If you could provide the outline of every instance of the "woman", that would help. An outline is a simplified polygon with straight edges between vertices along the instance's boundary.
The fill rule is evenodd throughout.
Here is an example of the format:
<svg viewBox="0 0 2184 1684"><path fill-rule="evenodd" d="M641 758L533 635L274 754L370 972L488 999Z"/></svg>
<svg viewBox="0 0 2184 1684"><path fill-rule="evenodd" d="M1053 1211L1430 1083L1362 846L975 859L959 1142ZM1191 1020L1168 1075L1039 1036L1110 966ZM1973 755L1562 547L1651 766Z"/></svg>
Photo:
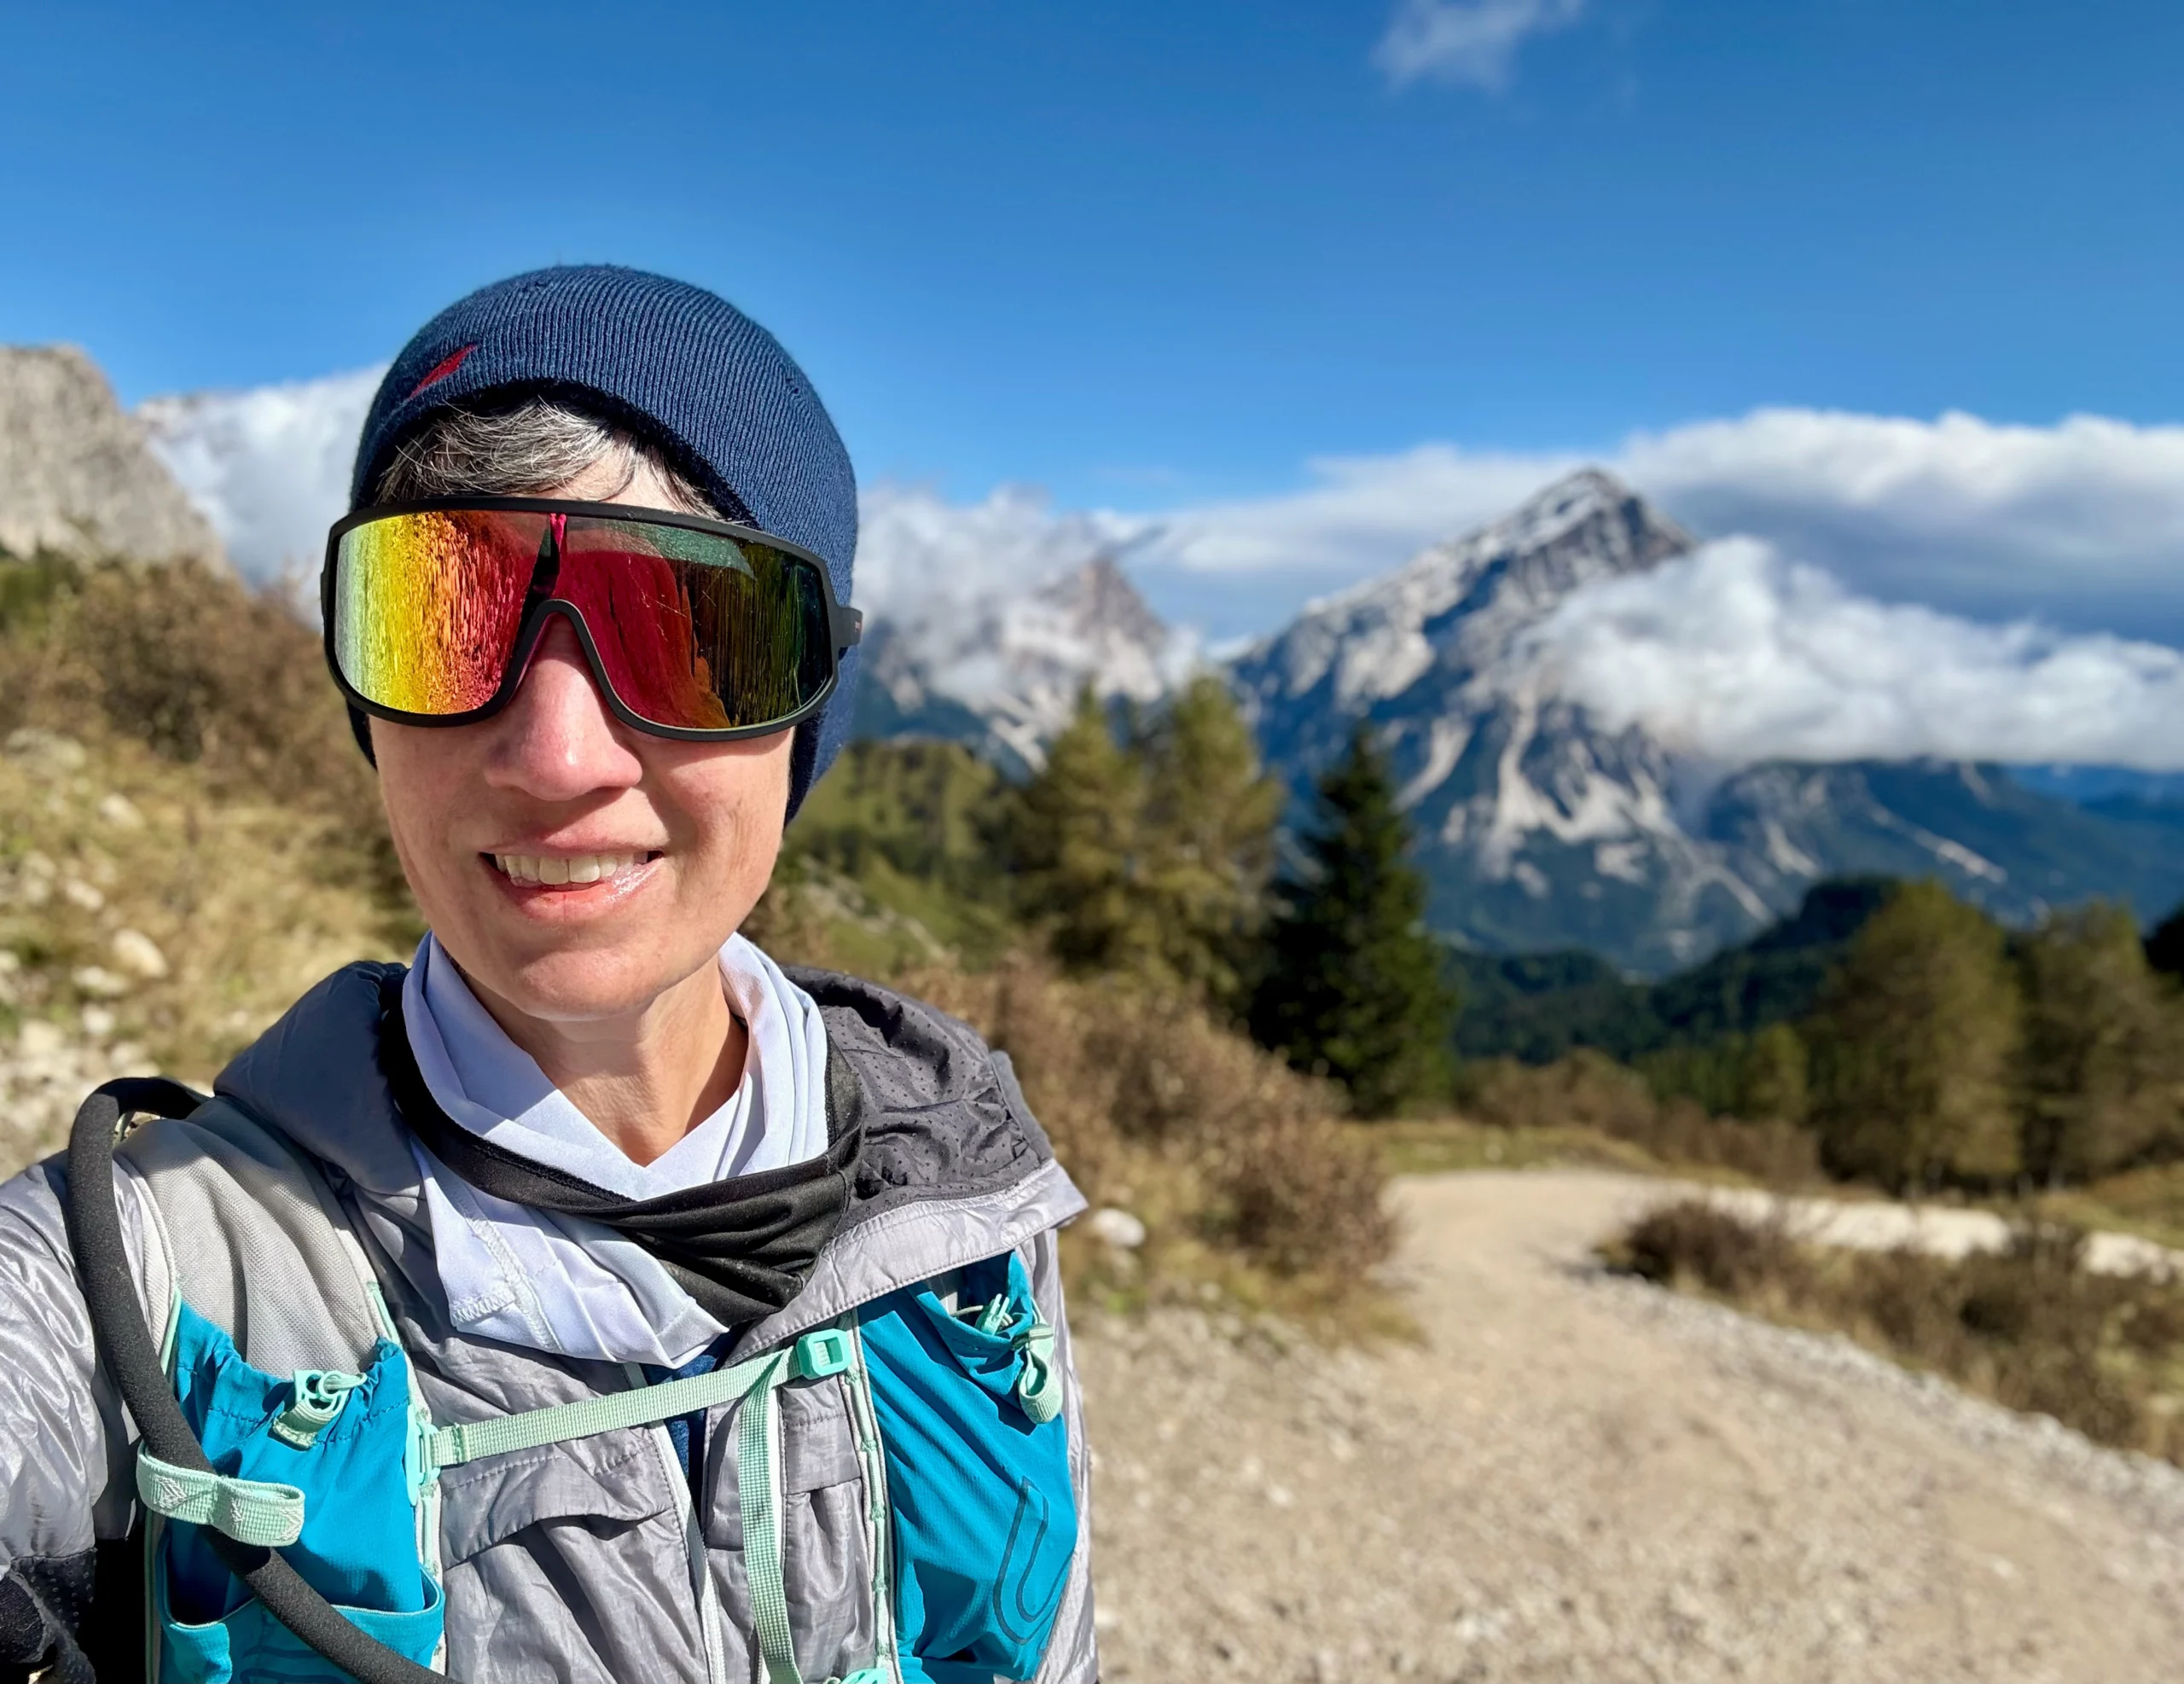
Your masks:
<svg viewBox="0 0 2184 1684"><path fill-rule="evenodd" d="M348 516L329 541L324 595L329 663L380 776L394 845L431 931L408 970L360 963L327 978L223 1073L209 1103L140 1084L119 1101L164 1112L112 1147L114 1104L88 1105L73 1150L0 1188L0 1668L180 1679L1077 1679L1094 1676L1085 1449L1052 1231L1083 1207L999 1057L961 1023L865 982L782 969L735 932L765 886L787 822L845 731L859 623L848 601L857 513L847 454L804 376L763 330L709 293L628 270L558 267L487 287L436 317L392 363L364 423Z"/></svg>

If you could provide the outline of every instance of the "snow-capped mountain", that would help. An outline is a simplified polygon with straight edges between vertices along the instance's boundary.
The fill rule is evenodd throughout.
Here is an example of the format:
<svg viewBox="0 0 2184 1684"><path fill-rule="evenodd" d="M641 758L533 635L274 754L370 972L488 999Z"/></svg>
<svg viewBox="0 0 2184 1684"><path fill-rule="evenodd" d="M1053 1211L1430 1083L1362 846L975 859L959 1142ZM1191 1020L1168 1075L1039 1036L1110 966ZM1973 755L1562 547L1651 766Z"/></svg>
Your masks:
<svg viewBox="0 0 2184 1684"><path fill-rule="evenodd" d="M859 727L872 735L928 735L970 741L1006 763L1030 768L1043 764L1045 743L1066 723L1079 693L1088 683L1101 698L1152 701L1190 662L1194 645L1158 619L1113 560L1103 554L1020 596L972 606L943 602L929 613L878 618L867 634L859 709Z"/></svg>
<svg viewBox="0 0 2184 1684"><path fill-rule="evenodd" d="M1457 938L1496 951L1586 946L1636 972L1661 972L1688 963L1791 911L1814 880L1855 871L1936 876L2011 921L2030 921L2046 906L2100 893L2130 898L2142 915L2159 914L2184 895L2180 833L2156 814L2135 823L2081 810L1972 766L1935 761L1722 768L1678 755L1639 726L1611 731L1565 695L1529 637L1573 592L1687 555L1695 541L1606 473L1586 470L1553 485L1503 520L1424 553L1395 572L1321 602L1235 661L1233 675L1269 758L1301 793L1366 719L1391 755L1432 887L1432 921Z"/></svg>

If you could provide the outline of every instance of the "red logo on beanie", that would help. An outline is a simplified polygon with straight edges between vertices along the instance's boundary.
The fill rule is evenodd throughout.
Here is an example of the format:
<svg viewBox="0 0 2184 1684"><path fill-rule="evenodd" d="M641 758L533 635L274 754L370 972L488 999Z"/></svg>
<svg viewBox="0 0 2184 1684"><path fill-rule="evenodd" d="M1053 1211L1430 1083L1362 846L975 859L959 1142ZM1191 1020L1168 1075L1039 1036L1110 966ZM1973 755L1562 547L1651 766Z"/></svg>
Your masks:
<svg viewBox="0 0 2184 1684"><path fill-rule="evenodd" d="M409 395L412 398L426 389L453 375L478 347L475 343L461 347L439 363L420 380Z"/></svg>

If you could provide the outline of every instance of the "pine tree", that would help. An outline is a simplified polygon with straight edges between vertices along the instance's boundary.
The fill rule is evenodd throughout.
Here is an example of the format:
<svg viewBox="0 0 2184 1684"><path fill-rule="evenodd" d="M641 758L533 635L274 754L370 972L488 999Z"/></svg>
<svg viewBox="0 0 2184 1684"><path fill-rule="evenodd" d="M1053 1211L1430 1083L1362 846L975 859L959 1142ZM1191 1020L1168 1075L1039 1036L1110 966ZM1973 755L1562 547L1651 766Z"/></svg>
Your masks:
<svg viewBox="0 0 2184 1684"><path fill-rule="evenodd" d="M1455 998L1443 978L1441 949L1423 926L1426 886L1405 857L1409 838L1386 763L1361 724L1346 753L1318 783L1316 826L1305 839L1306 862L1279 885L1263 973L1252 1005L1252 1032L1303 1069L1322 1071L1347 1085L1362 1115L1383 1116L1445 1081Z"/></svg>
<svg viewBox="0 0 2184 1684"><path fill-rule="evenodd" d="M2176 1146L2184 1135L2178 1100L2184 1089L2184 1014L2169 984L2151 967L2134 920L2123 907L2097 902L2053 917L2022 944L2020 967L2026 999L2024 1069L2025 1169L2032 1177L2051 1185L2090 1179Z"/></svg>
<svg viewBox="0 0 2184 1684"><path fill-rule="evenodd" d="M1810 1115L1831 1169L1871 1178L1895 1190L1911 1193L1948 1180L2001 1181L2015 1176L2020 1163L2013 1087L2021 1031L2021 1002L2000 928L1978 910L1957 901L1937 881L1908 884L1863 926L1827 983L1807 1037L1811 1051Z"/></svg>
<svg viewBox="0 0 2184 1684"><path fill-rule="evenodd" d="M1283 797L1279 781L1263 773L1252 735L1226 685L1209 674L1192 681L1139 739L1146 768L1146 793L1141 823L1139 891L1149 903L1163 980L1173 981L1219 1005L1241 1008L1245 981L1263 920L1265 896Z"/></svg>
<svg viewBox="0 0 2184 1684"><path fill-rule="evenodd" d="M1080 694L1072 721L1050 745L1044 766L1025 786L1009 827L1009 850L1020 905L1028 919L1045 926L1054 955L1072 969L1141 972L1157 963L1158 926L1138 886L1146 780L1142 756L1119 745L1102 706L1088 686Z"/></svg>
<svg viewBox="0 0 2184 1684"><path fill-rule="evenodd" d="M1238 1008L1262 923L1281 788L1262 771L1251 734L1224 685L1209 675L1190 683L1165 710L1148 719L1129 714L1120 739L1107 708L1086 691L1071 723L1051 746L1045 765L1024 787L1010 827L1010 857L1025 915L1044 928L1051 952L1072 970L1124 976L1165 989L1181 989L1222 1007Z"/></svg>
<svg viewBox="0 0 2184 1684"><path fill-rule="evenodd" d="M1743 1044L1739 1060L1737 1115L1752 1121L1775 1119L1793 1124L1805 1122L1809 1105L1809 1059L1804 1042L1789 1023L1774 1023L1758 1030Z"/></svg>

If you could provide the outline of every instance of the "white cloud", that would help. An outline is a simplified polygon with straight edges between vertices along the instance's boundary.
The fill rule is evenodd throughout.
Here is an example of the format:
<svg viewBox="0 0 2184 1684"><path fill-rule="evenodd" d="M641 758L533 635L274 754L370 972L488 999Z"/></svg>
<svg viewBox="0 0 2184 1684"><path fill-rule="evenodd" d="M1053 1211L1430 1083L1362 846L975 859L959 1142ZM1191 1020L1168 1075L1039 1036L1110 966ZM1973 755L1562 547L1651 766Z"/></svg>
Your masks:
<svg viewBox="0 0 2184 1684"><path fill-rule="evenodd" d="M1526 638L1528 675L1548 691L1585 703L1614 729L1640 723L1676 748L1732 764L1775 757L1821 760L1930 755L1950 758L2115 764L2158 771L2184 769L2184 651L2106 635L2064 636L2030 623L1981 624L1918 606L1885 604L1853 593L1821 569L1786 561L1771 545L1748 537L1721 541L1651 572L1589 586L1571 595Z"/></svg>
<svg viewBox="0 0 2184 1684"><path fill-rule="evenodd" d="M1260 574L1287 572L1353 578L1380 570L1377 565L1359 566L1360 557L1373 556L1389 566L1434 540L1496 518L1583 459L1577 456L1476 454L1442 444L1426 444L1389 457L1322 458L1308 464L1315 483L1299 491L1269 497L1200 506L1159 517L1140 552L1145 562L1208 573Z"/></svg>
<svg viewBox="0 0 2184 1684"><path fill-rule="evenodd" d="M1373 53L1372 62L1397 87L1424 78L1495 90L1507 84L1517 49L1527 37L1562 29L1578 20L1585 0L1400 0Z"/></svg>
<svg viewBox="0 0 2184 1684"><path fill-rule="evenodd" d="M1631 438L1611 466L1706 534L1757 533L1884 596L1920 598L1984 615L2010 617L2077 597L2102 614L2134 613L2126 603L2169 599L2172 624L2184 595L2184 427L2139 427L2106 418L2075 415L2051 427L2003 426L1956 412L1928 421L1778 408Z"/></svg>
<svg viewBox="0 0 2184 1684"><path fill-rule="evenodd" d="M190 496L212 520L238 571L255 583L315 580L322 559L327 528L346 510L349 474L364 415L384 369L375 369L231 392L210 392L148 399L139 409L156 450Z"/></svg>
<svg viewBox="0 0 2184 1684"><path fill-rule="evenodd" d="M971 607L1022 595L1101 554L1120 555L1141 539L1154 524L1147 519L1101 511L1056 511L1041 490L1015 485L999 486L977 504L950 504L927 487L885 482L866 489L861 497L856 597L861 607L902 622L945 618Z"/></svg>

